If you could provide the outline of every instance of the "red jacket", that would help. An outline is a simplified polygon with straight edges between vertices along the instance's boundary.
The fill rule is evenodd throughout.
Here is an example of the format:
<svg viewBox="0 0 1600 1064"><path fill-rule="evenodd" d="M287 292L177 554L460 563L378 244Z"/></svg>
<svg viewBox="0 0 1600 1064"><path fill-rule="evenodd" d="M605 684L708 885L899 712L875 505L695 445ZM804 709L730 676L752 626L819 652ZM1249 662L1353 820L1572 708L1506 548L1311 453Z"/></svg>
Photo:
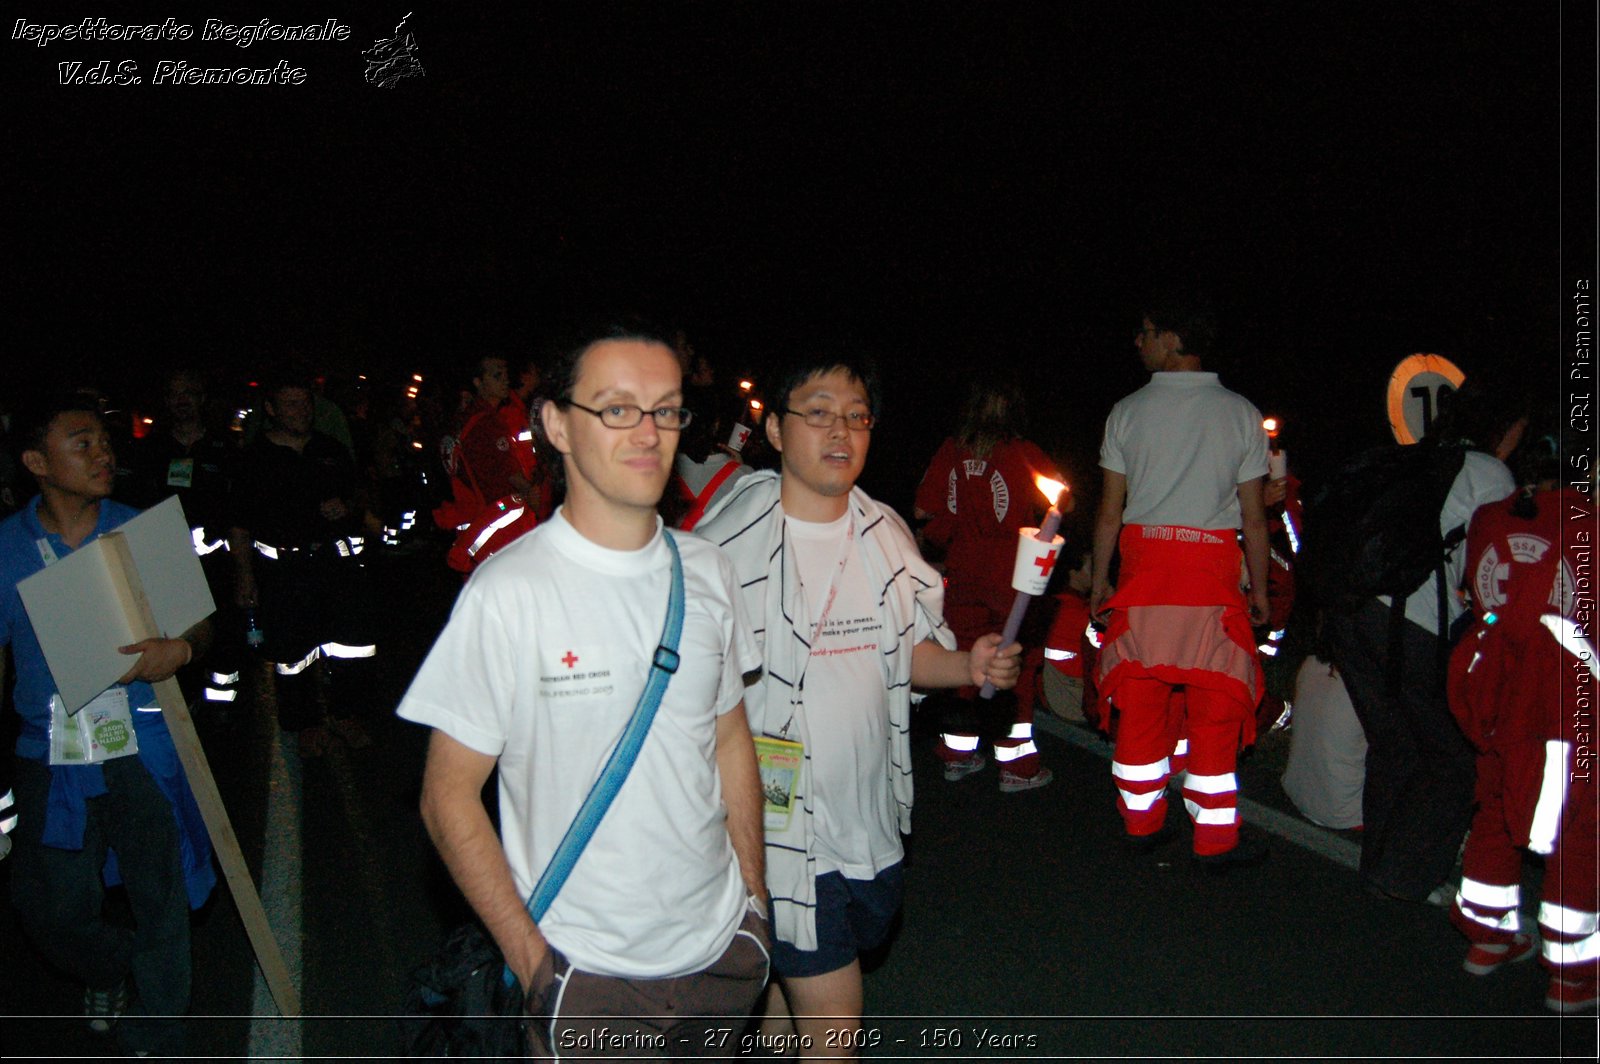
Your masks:
<svg viewBox="0 0 1600 1064"><path fill-rule="evenodd" d="M1254 739L1254 711L1264 691L1264 679L1241 585L1242 555L1233 529L1203 530L1174 526L1125 524L1118 541L1123 564L1117 588L1106 604L1111 613L1098 665L1099 696L1102 702L1115 696L1116 689L1126 677L1148 677L1173 685L1185 684L1226 692L1237 702L1243 719L1241 741L1246 746Z"/></svg>
<svg viewBox="0 0 1600 1064"><path fill-rule="evenodd" d="M1576 624L1576 647L1594 660L1592 595L1579 594L1578 575L1592 571L1594 506L1592 498L1569 488L1535 494L1536 517L1517 518L1512 509L1523 493L1477 510L1468 534L1466 580L1474 603L1475 621L1452 654L1449 689L1451 707L1467 736L1483 751L1554 739L1573 741L1570 713L1582 691L1592 698L1595 683L1584 662L1558 639L1559 617Z"/></svg>
<svg viewBox="0 0 1600 1064"><path fill-rule="evenodd" d="M946 567L951 595L959 600L981 600L991 609L1002 614L1009 610L1015 595L1010 583L1020 528L1036 527L1048 504L1034 483L1035 474L1059 481L1065 480L1041 449L1024 439L999 442L987 458L979 458L950 437L940 446L919 485L915 500L916 509L934 515L922 533L931 543L947 548Z"/></svg>

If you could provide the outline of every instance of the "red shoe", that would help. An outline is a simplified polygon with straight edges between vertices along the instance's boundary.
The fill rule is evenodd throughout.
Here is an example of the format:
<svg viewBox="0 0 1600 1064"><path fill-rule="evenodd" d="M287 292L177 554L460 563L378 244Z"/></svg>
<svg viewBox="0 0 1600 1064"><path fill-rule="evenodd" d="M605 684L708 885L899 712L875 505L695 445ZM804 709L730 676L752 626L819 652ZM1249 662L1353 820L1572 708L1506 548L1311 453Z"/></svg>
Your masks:
<svg viewBox="0 0 1600 1064"><path fill-rule="evenodd" d="M1600 1001L1600 983L1594 975L1572 978L1556 973L1551 978L1545 1001L1547 1009L1563 1014L1582 1012L1594 1009Z"/></svg>
<svg viewBox="0 0 1600 1064"><path fill-rule="evenodd" d="M1489 975L1505 964L1519 962L1533 957L1536 941L1528 934L1518 933L1510 942L1490 943L1474 943L1470 948L1463 963L1464 970L1471 974L1481 976Z"/></svg>

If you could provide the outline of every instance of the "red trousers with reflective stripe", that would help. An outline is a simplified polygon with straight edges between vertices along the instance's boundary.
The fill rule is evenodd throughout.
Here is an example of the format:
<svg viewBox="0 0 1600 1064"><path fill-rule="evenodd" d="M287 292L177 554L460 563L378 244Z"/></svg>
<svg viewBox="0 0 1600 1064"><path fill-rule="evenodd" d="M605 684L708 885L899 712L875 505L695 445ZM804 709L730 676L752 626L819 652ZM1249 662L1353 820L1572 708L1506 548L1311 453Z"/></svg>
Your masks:
<svg viewBox="0 0 1600 1064"><path fill-rule="evenodd" d="M1205 855L1226 852L1238 843L1237 787L1233 779L1242 723L1237 699L1230 694L1193 686L1179 689L1156 679L1128 676L1118 687L1115 702L1122 716L1114 748L1115 765L1141 769L1137 774L1155 778L1134 780L1117 775L1118 807L1130 835L1151 834L1162 826L1166 813L1165 789L1170 773L1186 770L1196 786L1185 785L1184 798L1194 824L1194 852ZM1172 756L1184 738L1187 742L1187 758ZM1134 808L1151 794L1158 795L1148 809ZM1154 770L1166 760L1167 772Z"/></svg>
<svg viewBox="0 0 1600 1064"><path fill-rule="evenodd" d="M1156 832L1165 818L1165 800L1158 797L1146 808L1139 807L1164 788L1168 772L1160 771L1182 737L1189 739L1184 798L1194 824L1194 852L1205 856L1233 849L1238 839L1236 756L1240 743L1253 738L1254 713L1264 682L1239 583L1242 557L1233 531L1128 524L1118 536L1123 568L1117 591L1108 604L1112 614L1098 666L1101 695L1121 711L1113 761L1120 808L1130 835Z"/></svg>
<svg viewBox="0 0 1600 1064"><path fill-rule="evenodd" d="M1570 753L1566 765L1552 768L1568 777L1568 788L1554 850L1545 860L1539 921L1546 965L1575 976L1600 974L1600 957L1577 959L1566 955L1600 950L1600 933L1594 927L1600 908L1600 879L1597 875L1597 804L1600 800L1592 770L1576 775ZM1522 857L1518 841L1528 838L1528 819L1538 795L1518 793L1541 784L1540 776L1509 768L1499 750L1478 756L1476 794L1478 804L1463 858L1463 885L1451 910L1451 921L1474 943L1510 942L1513 931L1488 926L1518 907L1519 897L1509 893L1500 905L1470 899L1474 883L1493 888L1519 888L1522 878ZM1538 744L1526 744L1533 747L1516 755L1521 761L1542 758Z"/></svg>

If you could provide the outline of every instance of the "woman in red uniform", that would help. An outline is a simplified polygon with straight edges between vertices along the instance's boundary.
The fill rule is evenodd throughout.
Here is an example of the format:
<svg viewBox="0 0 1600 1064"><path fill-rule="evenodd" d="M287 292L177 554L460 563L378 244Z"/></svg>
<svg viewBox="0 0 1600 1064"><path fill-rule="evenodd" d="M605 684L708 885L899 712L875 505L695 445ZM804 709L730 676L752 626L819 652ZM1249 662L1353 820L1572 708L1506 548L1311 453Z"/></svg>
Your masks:
<svg viewBox="0 0 1600 1064"><path fill-rule="evenodd" d="M1504 501L1479 508L1469 530L1466 577L1475 607L1475 621L1451 657L1450 707L1478 751L1475 814L1463 859L1463 877L1450 917L1472 944L1463 963L1467 972L1481 976L1532 954L1537 942L1523 930L1519 911L1523 848L1546 857L1539 917L1544 965L1552 972L1545 1005L1558 1013L1592 1011L1600 997L1600 922L1596 867L1597 801L1592 760L1596 671L1591 570L1596 528L1593 492L1555 486L1561 471L1548 436L1533 483Z"/></svg>
<svg viewBox="0 0 1600 1064"><path fill-rule="evenodd" d="M1065 479L1039 447L1020 436L1025 422L1023 391L1014 384L976 383L970 388L959 432L940 445L915 495L915 515L928 521L922 532L924 540L947 551L945 617L963 650L986 633L1002 630L1016 594L1011 581L1019 528L1037 526L1048 504L1033 482L1037 474L1063 483ZM1053 774L1042 765L1032 737L1033 701L1001 692L993 702L1009 720L1007 735L994 743L995 758L1000 764L1000 789L1009 793L1046 785ZM973 687L957 690L958 709L948 713L939 750L947 780L955 781L982 769L986 763L980 747ZM1070 510L1070 494L1061 503Z"/></svg>

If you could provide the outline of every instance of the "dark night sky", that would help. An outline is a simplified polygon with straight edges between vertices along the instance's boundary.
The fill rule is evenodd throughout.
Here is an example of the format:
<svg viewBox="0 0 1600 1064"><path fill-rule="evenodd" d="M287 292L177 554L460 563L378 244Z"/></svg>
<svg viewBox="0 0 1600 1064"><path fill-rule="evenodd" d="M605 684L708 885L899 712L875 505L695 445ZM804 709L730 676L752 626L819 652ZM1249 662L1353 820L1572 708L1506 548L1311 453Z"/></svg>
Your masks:
<svg viewBox="0 0 1600 1064"><path fill-rule="evenodd" d="M965 377L1008 361L1035 380L1035 437L1088 468L1106 409L1140 382L1130 346L1141 292L1167 278L1205 280L1223 310L1228 382L1287 419L1310 450L1378 431L1387 370L1412 350L1446 352L1468 368L1498 359L1555 381L1567 270L1594 274L1594 4L1555 2L1342 3L666 2L624 4L230 4L8 4L12 21L262 19L291 24L337 18L353 28L350 42L332 43L5 43L6 347L10 364L78 358L123 388L172 352L253 368L291 351L313 355L334 369L433 369L486 346L527 349L561 316L581 306L627 304L686 325L726 370L759 368L768 352L808 336L847 328L882 352L890 385L884 446L924 456L947 430ZM426 76L381 90L363 81L360 52L410 10ZM158 59L208 66L304 66L303 86L152 86ZM57 62L135 59L146 83L123 87L56 85Z"/></svg>

